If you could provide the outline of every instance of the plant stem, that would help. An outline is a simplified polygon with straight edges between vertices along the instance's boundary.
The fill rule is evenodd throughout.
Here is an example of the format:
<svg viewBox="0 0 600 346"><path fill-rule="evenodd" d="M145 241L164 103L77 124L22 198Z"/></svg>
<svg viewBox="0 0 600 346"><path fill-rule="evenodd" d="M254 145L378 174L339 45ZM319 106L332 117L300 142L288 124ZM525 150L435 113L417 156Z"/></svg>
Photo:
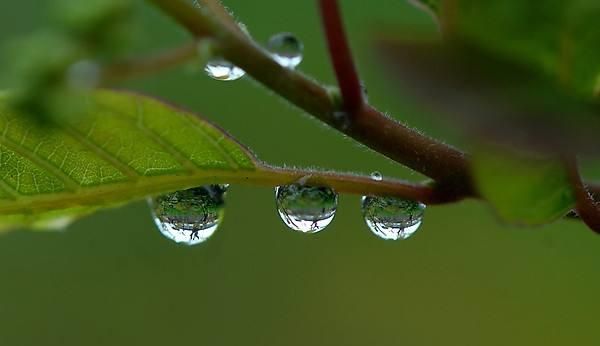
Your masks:
<svg viewBox="0 0 600 346"><path fill-rule="evenodd" d="M321 18L327 40L329 52L340 89L342 97L344 109L354 118L364 104L364 98L358 75L352 57L343 26L339 8L337 0L318 0L321 13Z"/></svg>
<svg viewBox="0 0 600 346"><path fill-rule="evenodd" d="M147 177L134 182L130 181L112 184L109 188L81 188L75 194L71 191L32 196L25 196L19 195L9 202L0 203L0 213L5 216L13 214L34 214L61 209L68 209L74 206L85 206L114 205L123 202L125 197L129 200L142 199L153 195L195 187L206 184L231 183L238 185L266 186L271 187L299 182L317 186L329 186L339 193L365 195L385 195L420 201L430 205L446 203L451 201L437 199L434 189L427 185L417 184L404 181L387 179L380 181L375 181L367 177L334 172L323 172L311 170L300 170L263 166L259 165L256 170L246 171L208 171L204 170L188 174L176 175L161 177Z"/></svg>
<svg viewBox="0 0 600 346"><path fill-rule="evenodd" d="M202 0L212 14L200 10L183 0L148 0L164 11L196 37L210 36L214 40L216 52L242 68L252 77L287 100L325 123L395 161L411 168L438 181L433 185L420 185L397 181L373 181L366 177L334 173L301 171L267 167L262 168L273 172L272 178L249 176L241 180L265 185L286 184L310 175L306 182L331 186L340 192L394 196L418 200L430 204L448 203L467 197L478 197L470 176L470 158L461 151L423 135L388 117L365 103L341 22L336 0L320 0L324 26L333 63L343 99L343 109L339 109L328 89L301 73L281 66L271 58L268 53L245 35L240 35L239 26L232 27L233 19L217 0ZM580 178L576 163L568 163L569 173L576 193L578 214L588 226L596 231L600 231L600 210L588 192L600 195L600 185L584 185ZM191 47L184 48L142 61L141 67L135 65L138 61L113 66L114 80L163 69L182 62L191 57ZM352 121L346 124L341 123L334 114L340 110L352 113ZM448 31L449 22L444 25ZM454 4L452 0L444 4Z"/></svg>
<svg viewBox="0 0 600 346"><path fill-rule="evenodd" d="M240 33L245 35L241 30L239 25L234 19L229 11L221 4L220 0L197 0L197 2L202 8L207 10L218 19L220 23L228 27L228 29L234 32Z"/></svg>
<svg viewBox="0 0 600 346"><path fill-rule="evenodd" d="M469 161L466 155L459 150L430 138L401 124L369 106L361 107L356 116L357 121L344 124L334 115L337 109L328 89L297 71L282 67L262 48L252 41L241 37L213 18L200 11L185 0L149 0L174 19L194 35L212 35L219 53L228 60L240 67L255 79L284 98L330 126L397 162L413 169L440 182L439 193L449 193L448 199L452 199L475 195L469 176Z"/></svg>
<svg viewBox="0 0 600 346"><path fill-rule="evenodd" d="M579 171L577 161L575 158L565 159L565 166L567 170L576 199L576 208L577 214L587 226L595 232L600 234L600 209L596 204L594 200L583 183Z"/></svg>
<svg viewBox="0 0 600 346"><path fill-rule="evenodd" d="M304 184L319 186L328 186L339 192L351 194L366 195L392 196L406 199L420 201L429 205L443 204L456 201L443 198L437 194L435 188L426 184L418 184L396 179L385 179L378 181L366 176L362 176L350 173L345 173L321 171L314 171L299 169L292 169L266 166L259 168L258 173L266 178L267 185L278 185L294 183L299 181Z"/></svg>

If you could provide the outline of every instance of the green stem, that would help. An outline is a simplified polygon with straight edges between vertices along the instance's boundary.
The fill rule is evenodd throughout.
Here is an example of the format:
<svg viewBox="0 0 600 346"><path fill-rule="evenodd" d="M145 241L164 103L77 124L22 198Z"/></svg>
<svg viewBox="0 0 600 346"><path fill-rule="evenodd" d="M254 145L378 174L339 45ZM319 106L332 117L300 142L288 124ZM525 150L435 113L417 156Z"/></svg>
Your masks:
<svg viewBox="0 0 600 346"><path fill-rule="evenodd" d="M94 207L115 205L124 201L142 199L150 195L161 194L207 184L228 183L239 185L264 186L270 187L298 183L320 186L329 186L339 193L362 195L385 195L420 201L429 204L443 204L451 201L437 199L434 187L423 184L416 184L399 180L387 179L376 181L368 177L341 173L310 170L279 168L259 165L256 170L248 171L198 171L191 174L151 177L90 188L82 187L76 190L42 195L30 196L15 194L9 203L0 203L0 214L7 215L28 213L32 214L61 209L68 209L77 206L89 206Z"/></svg>
<svg viewBox="0 0 600 346"><path fill-rule="evenodd" d="M382 179L380 182L369 177L349 173L345 173L321 171L313 171L301 169L292 169L273 167L265 167L261 168L262 172L269 172L265 176L265 181L266 185L279 185L299 182L311 185L331 187L338 192L349 194L392 196L407 199L420 201L427 204L441 204L451 202L451 201L441 199L436 195L436 191L434 187L426 184L417 184L406 181L394 179Z"/></svg>

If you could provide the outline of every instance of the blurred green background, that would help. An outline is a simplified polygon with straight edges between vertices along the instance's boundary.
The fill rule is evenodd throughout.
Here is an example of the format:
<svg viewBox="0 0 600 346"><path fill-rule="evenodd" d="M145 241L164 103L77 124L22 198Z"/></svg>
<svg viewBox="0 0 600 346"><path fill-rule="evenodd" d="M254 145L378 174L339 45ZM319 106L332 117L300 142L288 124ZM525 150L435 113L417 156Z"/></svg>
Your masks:
<svg viewBox="0 0 600 346"><path fill-rule="evenodd" d="M0 237L0 345L331 345L597 345L600 341L600 331L597 327L600 239L578 222L561 221L543 228L523 229L501 226L487 206L473 201L428 209L421 229L409 241L384 242L370 233L361 218L358 196L341 196L336 220L324 232L310 236L287 231L274 209L273 190L234 185L228 194L226 216L222 226L208 242L194 247L179 246L162 237L154 226L144 202L84 218L62 233L13 232ZM197 111L225 128L265 160L275 164L314 166L365 172L379 170L385 175L416 179L420 177L328 129L249 80L226 83L211 80L203 74L200 65L191 65L121 85L165 98ZM373 104L413 126L453 143L455 136L441 123L421 111L390 84L386 72L371 50L371 40L378 31L412 27L433 30L431 19L401 0L343 1L345 19L358 65ZM305 58L300 69L324 82L334 83L314 1L258 1L229 0L225 2L248 27L254 37L264 43L273 32L291 31L305 43ZM0 1L0 41L4 43L47 25L50 0ZM129 49L130 54L140 54L187 41L188 35L151 7L140 7L140 37ZM5 76L0 76L0 88L11 87Z"/></svg>

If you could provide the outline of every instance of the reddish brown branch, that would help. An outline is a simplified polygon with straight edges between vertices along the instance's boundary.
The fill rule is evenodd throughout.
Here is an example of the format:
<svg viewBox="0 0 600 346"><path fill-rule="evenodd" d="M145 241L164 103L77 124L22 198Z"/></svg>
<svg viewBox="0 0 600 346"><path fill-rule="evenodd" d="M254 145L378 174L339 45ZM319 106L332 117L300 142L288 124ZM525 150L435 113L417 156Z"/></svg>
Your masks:
<svg viewBox="0 0 600 346"><path fill-rule="evenodd" d="M584 184L580 176L578 166L575 159L568 159L565 164L576 200L576 210L578 215L588 227L597 233L600 233L600 209Z"/></svg>
<svg viewBox="0 0 600 346"><path fill-rule="evenodd" d="M364 102L362 90L347 40L337 0L319 0L318 2L330 56L341 92L344 108L349 114L354 116L357 110L363 106Z"/></svg>
<svg viewBox="0 0 600 346"><path fill-rule="evenodd" d="M469 158L459 150L424 135L386 116L370 106L357 108L356 118L344 127L334 115L337 110L328 90L318 83L295 70L283 67L273 60L270 54L250 40L242 38L213 19L208 17L185 0L150 0L192 33L196 35L207 32L213 36L222 56L241 68L258 81L287 100L323 122L393 160L424 174L440 183L435 186L436 198L443 200L453 200L476 195L470 180ZM359 100L363 100L359 83L349 85L358 85Z"/></svg>
<svg viewBox="0 0 600 346"><path fill-rule="evenodd" d="M251 40L241 38L213 19L208 17L183 0L149 0L158 6L196 36L207 34L218 39L217 43L223 56L242 68L259 82L323 122L394 160L436 180L431 190L407 190L411 193L426 194L417 196L428 201L440 203L454 201L466 197L477 197L476 190L472 184L470 172L470 158L461 151L430 138L397 122L362 102L362 91L359 83L341 81L349 76L358 81L343 32L335 1L322 0L324 19L329 42L333 44L330 48L342 90L347 85L355 86L352 92L341 90L345 100L361 100L356 119L347 127L340 127L333 114L337 109L326 88L300 73L283 67L276 62L262 49ZM595 231L600 232L600 211L581 180L576 163L568 163L570 178L577 198L577 208L579 215L587 225ZM600 195L600 185L590 185L588 190ZM334 53L341 51L337 47L341 41L343 53L341 58ZM359 94L359 97L347 97L349 93ZM328 13L334 13L334 25Z"/></svg>
<svg viewBox="0 0 600 346"><path fill-rule="evenodd" d="M330 51L345 102L356 102L353 106L343 105L355 112L356 117L348 127L341 127L332 114L338 110L327 89L299 72L283 67L273 60L268 53L247 37L240 35L193 7L186 0L150 0L196 36L211 36L223 56L242 68L258 81L284 98L330 126L394 160L436 180L436 184L430 186L392 183L388 185L380 182L372 185L378 194L390 193L436 204L456 201L466 197L479 197L471 181L470 168L470 158L461 151L430 138L393 120L363 102L362 93L343 31L336 0L320 0ZM600 196L600 185L583 185L575 160L570 160L566 164L577 201L576 206L578 216L595 232L600 233L600 208L596 206L593 195ZM322 182L330 185L333 181L345 190L359 193L351 179L343 177ZM163 64L150 64L143 72L150 72L162 68ZM355 98L347 95L359 95ZM345 81L349 76L351 81Z"/></svg>

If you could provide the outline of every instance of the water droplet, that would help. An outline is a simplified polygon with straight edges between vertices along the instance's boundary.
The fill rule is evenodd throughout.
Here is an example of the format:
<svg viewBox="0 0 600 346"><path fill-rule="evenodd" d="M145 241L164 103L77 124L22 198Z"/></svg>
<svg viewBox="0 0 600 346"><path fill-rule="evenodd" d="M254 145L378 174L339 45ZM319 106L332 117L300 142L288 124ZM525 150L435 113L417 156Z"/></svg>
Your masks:
<svg viewBox="0 0 600 346"><path fill-rule="evenodd" d="M251 36L248 28L246 24L242 22L237 22L237 24L243 33L247 35L249 37Z"/></svg>
<svg viewBox="0 0 600 346"><path fill-rule="evenodd" d="M272 35L267 44L267 49L271 52L274 59L281 65L288 68L294 68L299 65L303 58L302 51L303 53L303 44L296 36L290 33L285 32Z"/></svg>
<svg viewBox="0 0 600 346"><path fill-rule="evenodd" d="M401 240L409 238L418 229L422 222L424 211L426 206L419 202L391 197L364 196L362 199L362 210L365 221L371 231L380 238L388 240Z"/></svg>
<svg viewBox="0 0 600 346"><path fill-rule="evenodd" d="M166 237L178 243L182 243L188 245L193 245L201 243L207 240L216 230L222 218L224 210L224 197L225 189L220 185L208 185L195 188L175 192L148 199L149 204L156 224L160 232Z"/></svg>
<svg viewBox="0 0 600 346"><path fill-rule="evenodd" d="M330 224L334 217L337 207L338 196L333 189L327 187L309 186L298 184L290 184L292 185L278 186L275 191L278 213L285 224L293 230L305 233L315 233L320 231Z"/></svg>
<svg viewBox="0 0 600 346"><path fill-rule="evenodd" d="M333 119L337 127L341 129L342 130L347 130L349 127L351 122L350 117L348 113L344 111L337 111L333 112Z"/></svg>
<svg viewBox="0 0 600 346"><path fill-rule="evenodd" d="M383 177L381 173L377 171L375 171L370 174L370 178L375 181L382 181L383 179Z"/></svg>
<svg viewBox="0 0 600 346"><path fill-rule="evenodd" d="M217 186L223 190L225 192L229 189L230 185L231 184L225 183L221 184L217 184Z"/></svg>
<svg viewBox="0 0 600 346"><path fill-rule="evenodd" d="M217 80L226 81L231 81L239 79L245 75L245 71L229 62L221 58L214 58L209 60L205 67L205 72L212 78Z"/></svg>
<svg viewBox="0 0 600 346"><path fill-rule="evenodd" d="M96 62L88 60L80 60L69 67L67 71L66 76L67 82L70 87L76 89L91 89L97 86L99 82L101 73L99 65Z"/></svg>

